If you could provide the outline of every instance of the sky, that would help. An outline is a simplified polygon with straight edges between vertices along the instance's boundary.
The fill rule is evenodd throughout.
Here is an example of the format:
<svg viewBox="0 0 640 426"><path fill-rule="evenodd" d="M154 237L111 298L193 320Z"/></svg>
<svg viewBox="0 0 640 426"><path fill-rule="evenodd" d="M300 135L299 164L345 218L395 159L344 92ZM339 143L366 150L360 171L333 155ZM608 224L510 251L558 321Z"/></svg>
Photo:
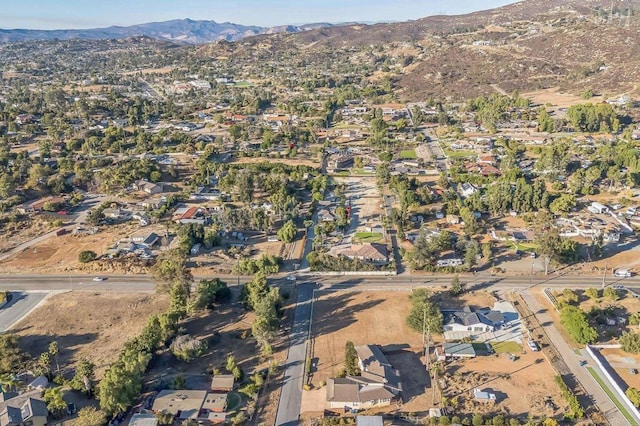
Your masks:
<svg viewBox="0 0 640 426"><path fill-rule="evenodd" d="M0 0L0 29L76 29L102 27L117 25L125 26L143 23L188 18L196 20L213 20L217 22L230 22L247 25L269 26L323 22L337 23L354 21L365 22L402 21L437 14L457 14L496 7L514 2L514 0L235 0Z"/></svg>

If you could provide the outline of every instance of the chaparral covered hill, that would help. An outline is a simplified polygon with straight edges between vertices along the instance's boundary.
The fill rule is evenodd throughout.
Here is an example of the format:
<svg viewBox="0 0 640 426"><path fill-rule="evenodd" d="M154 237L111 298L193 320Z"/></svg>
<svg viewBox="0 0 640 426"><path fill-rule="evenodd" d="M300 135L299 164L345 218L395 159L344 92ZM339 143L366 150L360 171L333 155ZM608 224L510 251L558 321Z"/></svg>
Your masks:
<svg viewBox="0 0 640 426"><path fill-rule="evenodd" d="M368 25L357 24L318 29L297 34L282 34L249 38L238 44L220 43L197 48L200 53L219 55L260 55L265 60L295 56L301 64L321 64L333 55L344 54L355 64L371 64L372 71L382 60L391 65L381 73L371 72L370 79L389 77L395 89L407 100L419 100L429 96L463 98L499 90L510 92L517 89L521 91L558 86L569 91L595 90L611 96L634 91L640 79L640 0L598 1L525 0L505 7L458 16L436 16L400 23Z"/></svg>

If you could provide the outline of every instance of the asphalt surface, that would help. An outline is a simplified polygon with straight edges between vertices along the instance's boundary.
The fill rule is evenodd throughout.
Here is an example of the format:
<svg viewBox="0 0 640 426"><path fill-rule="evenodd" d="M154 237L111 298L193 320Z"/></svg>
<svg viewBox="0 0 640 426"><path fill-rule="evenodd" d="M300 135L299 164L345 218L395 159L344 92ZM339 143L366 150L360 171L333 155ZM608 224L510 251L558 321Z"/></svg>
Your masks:
<svg viewBox="0 0 640 426"><path fill-rule="evenodd" d="M314 292L314 286L310 284L299 285L295 314L290 335L290 344L285 366L284 381L282 387L276 419L276 426L289 426L298 425L302 398L302 388L304 383L305 367L305 361L312 310L312 300Z"/></svg>
<svg viewBox="0 0 640 426"><path fill-rule="evenodd" d="M9 329L16 323L29 314L32 310L36 308L41 301L50 293L46 292L32 292L28 293L22 292L12 293L12 300L0 310L0 332L3 332Z"/></svg>

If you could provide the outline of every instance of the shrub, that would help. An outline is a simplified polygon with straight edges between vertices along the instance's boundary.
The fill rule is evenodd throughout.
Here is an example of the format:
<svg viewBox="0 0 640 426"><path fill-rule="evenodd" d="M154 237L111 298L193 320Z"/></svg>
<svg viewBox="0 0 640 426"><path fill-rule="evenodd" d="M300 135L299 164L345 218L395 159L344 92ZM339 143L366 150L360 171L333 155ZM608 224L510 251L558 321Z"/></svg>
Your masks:
<svg viewBox="0 0 640 426"><path fill-rule="evenodd" d="M206 351L207 347L206 342L194 338L189 335L183 335L175 338L170 347L174 356L180 360L188 362L201 355Z"/></svg>
<svg viewBox="0 0 640 426"><path fill-rule="evenodd" d="M634 354L640 353L640 334L633 333L629 332L624 332L620 338L620 344L622 345L622 349L627 352Z"/></svg>
<svg viewBox="0 0 640 426"><path fill-rule="evenodd" d="M636 407L640 407L640 392L637 388L629 387L625 392L626 395L629 399L634 405Z"/></svg>
<svg viewBox="0 0 640 426"><path fill-rule="evenodd" d="M78 258L79 262L84 263L88 263L96 259L98 255L94 252L89 250L86 250L79 253Z"/></svg>

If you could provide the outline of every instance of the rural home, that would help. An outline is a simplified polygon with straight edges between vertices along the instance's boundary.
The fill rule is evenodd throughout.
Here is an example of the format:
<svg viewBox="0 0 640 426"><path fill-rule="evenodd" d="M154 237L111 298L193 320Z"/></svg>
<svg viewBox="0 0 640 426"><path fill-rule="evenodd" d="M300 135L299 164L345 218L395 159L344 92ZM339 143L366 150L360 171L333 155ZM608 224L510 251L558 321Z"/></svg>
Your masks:
<svg viewBox="0 0 640 426"><path fill-rule="evenodd" d="M465 182L460 185L460 192L461 196L465 198L469 197L479 191L477 187L470 183L466 182Z"/></svg>
<svg viewBox="0 0 640 426"><path fill-rule="evenodd" d="M226 417L224 413L227 405L227 393L210 393L206 391L192 390L162 390L156 397L153 404L152 409L154 413L165 412L172 414L177 420L182 421L189 419L195 420L202 424L211 424L224 423Z"/></svg>
<svg viewBox="0 0 640 426"><path fill-rule="evenodd" d="M158 239L159 239L158 235L154 232L139 234L134 234L131 238L132 242L141 247L150 248L157 243Z"/></svg>
<svg viewBox="0 0 640 426"><path fill-rule="evenodd" d="M156 194L161 193L165 190L162 184L158 184L146 181L147 180L139 180L133 184L135 190L144 192L148 194Z"/></svg>
<svg viewBox="0 0 640 426"><path fill-rule="evenodd" d="M475 311L466 306L462 311L449 311L443 310L444 318L444 330L446 339L455 334L455 338L470 337L472 338L479 333L492 332L499 328L505 321L504 315L501 312L492 310L479 310Z"/></svg>
<svg viewBox="0 0 640 426"><path fill-rule="evenodd" d="M65 199L61 197L46 197L36 200L28 202L22 204L17 207L17 211L22 214L31 213L38 213L44 211L45 206L57 206L61 205L65 203Z"/></svg>
<svg viewBox="0 0 640 426"><path fill-rule="evenodd" d="M352 259L357 259L361 261L378 265L385 265L389 263L389 253L387 248L385 245L377 244L345 244L331 247L328 254L335 257L342 256Z"/></svg>
<svg viewBox="0 0 640 426"><path fill-rule="evenodd" d="M442 361L452 358L472 358L476 357L476 351L471 343L446 342L440 347L436 347L434 352L437 360Z"/></svg>
<svg viewBox="0 0 640 426"><path fill-rule="evenodd" d="M47 422L48 411L46 407L46 403L40 398L41 390L36 390L19 395L14 392L0 392L0 426L19 426L23 425L38 426L45 426Z"/></svg>
<svg viewBox="0 0 640 426"><path fill-rule="evenodd" d="M393 368L388 360L378 345L365 345L355 347L362 376L350 376L343 378L332 378L327 381L327 403L330 408L336 408L348 410L358 410L376 407L389 406L393 400L398 398L402 390L399 372Z"/></svg>

